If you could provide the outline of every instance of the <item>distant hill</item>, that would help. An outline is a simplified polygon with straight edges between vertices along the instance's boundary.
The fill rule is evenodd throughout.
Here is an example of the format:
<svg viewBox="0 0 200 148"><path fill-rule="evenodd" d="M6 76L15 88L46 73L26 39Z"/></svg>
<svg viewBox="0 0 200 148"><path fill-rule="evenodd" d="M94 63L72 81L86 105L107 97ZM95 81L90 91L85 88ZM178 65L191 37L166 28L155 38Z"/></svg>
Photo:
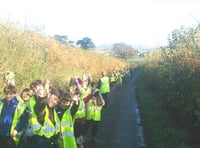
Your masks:
<svg viewBox="0 0 200 148"><path fill-rule="evenodd" d="M151 51L160 47L152 47L144 45L131 45L133 48L139 51L144 51L142 52L147 51ZM106 43L104 44L96 45L97 50L98 49L103 49L101 50L108 49L112 49L113 48L113 44Z"/></svg>
<svg viewBox="0 0 200 148"><path fill-rule="evenodd" d="M99 44L101 45L97 45L96 48L99 49L112 49L113 45L114 44Z"/></svg>

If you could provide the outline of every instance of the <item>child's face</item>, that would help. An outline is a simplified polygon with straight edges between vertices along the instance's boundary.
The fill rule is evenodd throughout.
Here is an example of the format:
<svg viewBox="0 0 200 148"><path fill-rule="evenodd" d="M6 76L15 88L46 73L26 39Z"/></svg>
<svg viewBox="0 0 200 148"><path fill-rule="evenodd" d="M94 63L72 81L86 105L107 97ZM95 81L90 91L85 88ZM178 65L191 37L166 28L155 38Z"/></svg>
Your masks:
<svg viewBox="0 0 200 148"><path fill-rule="evenodd" d="M27 92L23 92L22 96L22 100L23 98L24 102L27 102L30 98L31 97L29 93Z"/></svg>
<svg viewBox="0 0 200 148"><path fill-rule="evenodd" d="M71 102L70 100L62 100L60 103L60 107L63 109L65 109L70 106Z"/></svg>
<svg viewBox="0 0 200 148"><path fill-rule="evenodd" d="M49 100L48 105L51 109L52 108L56 106L60 103L60 101L58 97L59 96L57 96L53 94L49 94L49 99L48 97Z"/></svg>
<svg viewBox="0 0 200 148"><path fill-rule="evenodd" d="M43 85L37 85L35 88L35 92L37 96L44 97L46 95L45 90Z"/></svg>
<svg viewBox="0 0 200 148"><path fill-rule="evenodd" d="M6 92L5 97L7 101L13 100L11 99L14 98L15 94L13 93L7 93Z"/></svg>
<svg viewBox="0 0 200 148"><path fill-rule="evenodd" d="M74 86L70 86L69 89L70 92L74 93Z"/></svg>

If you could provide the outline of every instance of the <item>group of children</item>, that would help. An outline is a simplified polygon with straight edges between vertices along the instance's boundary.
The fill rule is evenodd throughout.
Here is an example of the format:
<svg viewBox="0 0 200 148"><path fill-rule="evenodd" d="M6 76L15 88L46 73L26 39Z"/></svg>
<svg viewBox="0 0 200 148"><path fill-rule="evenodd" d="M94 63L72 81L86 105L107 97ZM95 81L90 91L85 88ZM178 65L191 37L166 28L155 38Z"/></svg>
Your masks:
<svg viewBox="0 0 200 148"><path fill-rule="evenodd" d="M91 76L83 75L82 78L72 78L66 91L58 87L51 86L49 81L44 82L41 80L34 80L28 88L24 88L21 93L17 92L15 85L14 73L10 71L5 73L4 78L4 93L5 97L0 100L0 148L71 148L84 148L84 137L90 128L91 128L92 141L95 141L99 123L101 119L101 111L105 103L105 102L99 90L92 85L92 80Z"/></svg>

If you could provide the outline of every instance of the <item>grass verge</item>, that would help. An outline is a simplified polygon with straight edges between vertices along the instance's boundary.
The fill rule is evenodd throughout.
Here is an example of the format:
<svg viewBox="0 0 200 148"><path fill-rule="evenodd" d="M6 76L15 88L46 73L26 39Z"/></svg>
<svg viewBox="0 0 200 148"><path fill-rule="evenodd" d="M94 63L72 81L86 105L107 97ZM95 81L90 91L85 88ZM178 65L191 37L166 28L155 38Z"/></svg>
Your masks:
<svg viewBox="0 0 200 148"><path fill-rule="evenodd" d="M146 142L148 148L196 148L192 146L188 146L183 142L185 141L185 137L187 137L187 132L184 130L179 128L177 124L172 121L171 120L167 113L167 111L163 109L163 102L162 96L160 93L153 89L148 87L147 86L144 80L141 75L139 75L137 81L137 99L140 109L142 118L144 125L145 136Z"/></svg>

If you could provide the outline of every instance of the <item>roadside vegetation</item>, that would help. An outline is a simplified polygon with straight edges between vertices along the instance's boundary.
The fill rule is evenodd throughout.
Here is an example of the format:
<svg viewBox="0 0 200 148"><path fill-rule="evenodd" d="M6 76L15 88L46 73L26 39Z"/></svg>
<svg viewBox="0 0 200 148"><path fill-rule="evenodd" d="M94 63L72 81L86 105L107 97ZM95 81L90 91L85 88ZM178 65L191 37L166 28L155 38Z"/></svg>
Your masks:
<svg viewBox="0 0 200 148"><path fill-rule="evenodd" d="M172 37L169 38L169 48L163 48L147 56L140 66L140 75L137 80L137 97L140 107L145 130L147 147L152 148L199 148L200 142L200 71L200 24L193 28L183 28L183 27L172 32Z"/></svg>
<svg viewBox="0 0 200 148"><path fill-rule="evenodd" d="M10 70L14 72L16 76L16 84L19 93L24 87L29 87L30 83L35 79L50 80L52 85L59 85L65 89L67 86L71 77L81 77L83 73L87 74L91 74L94 80L97 81L100 76L101 72L104 70L108 72L108 74L117 69L120 70L130 65L124 60L96 53L94 50L84 50L80 48L76 48L65 44L62 44L58 41L53 38L44 36L37 32L38 31L20 30L12 26L14 25L2 23L0 25L0 51L1 55L0 62L0 76L2 80L0 84L0 87L3 88L3 75L6 71ZM2 91L0 91L0 96L3 97Z"/></svg>

